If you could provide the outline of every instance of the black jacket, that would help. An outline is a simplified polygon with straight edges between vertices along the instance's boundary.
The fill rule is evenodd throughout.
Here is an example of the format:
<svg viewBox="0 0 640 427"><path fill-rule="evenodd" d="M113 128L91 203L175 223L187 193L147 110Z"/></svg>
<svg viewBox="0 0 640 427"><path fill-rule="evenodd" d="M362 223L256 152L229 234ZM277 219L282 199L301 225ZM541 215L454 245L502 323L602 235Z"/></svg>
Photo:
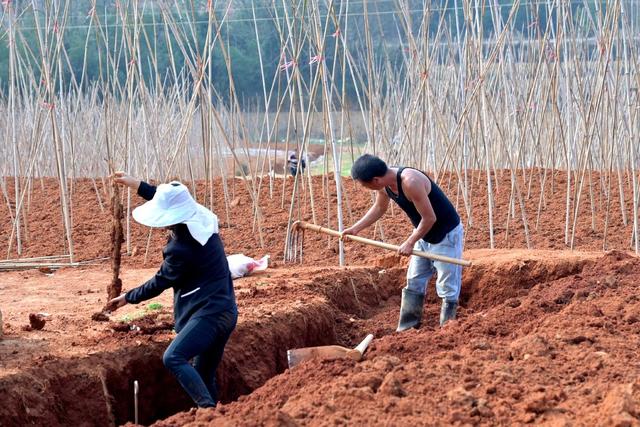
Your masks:
<svg viewBox="0 0 640 427"><path fill-rule="evenodd" d="M128 303L135 304L157 296L170 287L174 289L174 307L175 329L178 333L185 326L189 319L227 311L237 312L232 280L222 242L218 234L213 234L203 247L189 233L186 225L181 223L163 250L163 262L155 276L142 285L127 292L125 298ZM137 193L149 201L155 193L155 187L142 181Z"/></svg>

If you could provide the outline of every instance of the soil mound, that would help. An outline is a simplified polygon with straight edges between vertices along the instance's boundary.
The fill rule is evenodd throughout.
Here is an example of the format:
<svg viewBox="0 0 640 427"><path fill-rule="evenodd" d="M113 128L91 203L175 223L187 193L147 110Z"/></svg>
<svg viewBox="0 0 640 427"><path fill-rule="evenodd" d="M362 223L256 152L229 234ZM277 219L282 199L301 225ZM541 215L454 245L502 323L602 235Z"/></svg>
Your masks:
<svg viewBox="0 0 640 427"><path fill-rule="evenodd" d="M135 320L124 322L94 322L89 318L105 304L104 286L111 280L106 263L75 269L44 266L39 270L3 272L0 290L4 335L0 345L0 425L113 425L133 420L133 379L139 379L144 394L140 421L147 424L176 413L157 425L296 425L345 424L352 425L517 424L521 423L638 425L640 321L639 259L623 251L629 247L632 220L625 224L620 211L585 193L575 226L574 247L586 252L566 252L564 215L566 199L555 195L567 174L554 170L542 195L534 178L524 201L529 217L529 240L536 251L523 250L527 242L520 214L511 210L510 173L495 174L494 239L497 250L489 251L485 171L469 171L469 209L464 209L455 176L445 173L436 180L457 205L465 225L466 254L475 264L465 270L458 320L438 329L439 302L430 284L422 329L395 333L407 259L352 242L346 242L346 264L359 267L337 268L339 243L333 238L306 232L302 267L282 263L289 215L336 229L334 181L320 176L304 182L293 210L290 205L292 179L260 182L261 229L253 216L251 197L240 180L204 182L190 183L198 199L217 212L227 254L240 253L257 258L269 253L273 262L266 274L234 282L241 316L220 368L221 405L216 409L184 412L192 403L162 365L162 353L173 337L169 291L157 300L164 309L149 315L149 306L122 309ZM56 179L34 179L23 222L23 257L46 257L54 265L66 251ZM81 179L70 182L75 261L108 257L110 215L104 182ZM131 222L131 235L123 261L122 277L125 290L145 282L159 265L166 235ZM376 336L362 363L345 360L312 360L288 371L285 351L291 348L330 344L352 347L370 332ZM398 244L410 233L410 223L398 209L392 209L363 236ZM372 196L347 178L343 184L345 225L351 224L370 208ZM0 244L11 259L17 257L10 220L0 224ZM22 330L31 312L52 313L43 329ZM8 204L0 204L0 215L10 219ZM7 180L7 196L13 200L12 180ZM131 208L143 202L133 195ZM593 191L601 191L597 174ZM612 201L619 197L614 187L610 193ZM225 189L233 203L224 203ZM631 215L631 202L622 207ZM602 247L616 250L602 254Z"/></svg>
<svg viewBox="0 0 640 427"><path fill-rule="evenodd" d="M479 286L472 292L460 319L441 329L428 327L399 334L391 333L375 338L362 363L345 360L312 360L273 378L250 395L212 410L201 410L179 414L159 422L155 426L201 425L437 425L538 423L600 425L638 425L640 418L637 348L640 343L638 324L640 313L640 259L626 254L613 252L587 261L573 255L544 264L534 255L527 260L522 253L510 261L515 265L524 262L524 285L515 297L510 294L511 285L486 277L483 283L492 283L495 291L482 293L486 288ZM518 279L518 274L508 269L504 273Z"/></svg>

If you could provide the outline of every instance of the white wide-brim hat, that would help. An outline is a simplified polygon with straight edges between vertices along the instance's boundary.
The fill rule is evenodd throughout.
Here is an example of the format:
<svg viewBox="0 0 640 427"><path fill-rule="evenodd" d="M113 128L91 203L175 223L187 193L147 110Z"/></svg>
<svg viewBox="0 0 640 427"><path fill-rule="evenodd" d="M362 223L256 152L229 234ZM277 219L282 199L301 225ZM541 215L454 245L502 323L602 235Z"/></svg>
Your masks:
<svg viewBox="0 0 640 427"><path fill-rule="evenodd" d="M187 187L176 181L166 184L160 184L157 188L154 197L149 201L133 210L132 215L135 220L141 224L152 227L166 227L181 223L186 224L193 238L204 246L212 235L218 232L218 220L216 215L208 209L195 201L190 194Z"/></svg>

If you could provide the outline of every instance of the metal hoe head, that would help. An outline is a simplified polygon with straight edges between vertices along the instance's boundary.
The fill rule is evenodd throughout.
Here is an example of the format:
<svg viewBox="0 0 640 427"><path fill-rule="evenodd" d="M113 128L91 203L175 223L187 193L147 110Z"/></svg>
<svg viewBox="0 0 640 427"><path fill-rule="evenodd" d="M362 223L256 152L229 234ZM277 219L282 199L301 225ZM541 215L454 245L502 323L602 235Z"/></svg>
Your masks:
<svg viewBox="0 0 640 427"><path fill-rule="evenodd" d="M299 221L295 221L291 226L288 234L286 243L285 256L284 255L285 262L297 262L302 263L303 253L304 232L304 228L301 227Z"/></svg>

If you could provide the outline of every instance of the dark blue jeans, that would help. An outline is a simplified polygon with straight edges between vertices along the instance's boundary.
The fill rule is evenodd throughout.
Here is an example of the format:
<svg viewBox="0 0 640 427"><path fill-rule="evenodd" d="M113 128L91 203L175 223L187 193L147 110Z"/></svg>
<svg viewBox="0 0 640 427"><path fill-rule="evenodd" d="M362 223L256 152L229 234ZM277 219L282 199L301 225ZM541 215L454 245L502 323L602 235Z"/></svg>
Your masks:
<svg viewBox="0 0 640 427"><path fill-rule="evenodd" d="M222 358L225 346L229 337L236 326L237 318L237 312L224 312L190 319L165 351L163 358L164 365L174 374L181 385L197 405L199 407L215 407L218 400L216 380L216 370ZM194 358L193 366L188 362Z"/></svg>

